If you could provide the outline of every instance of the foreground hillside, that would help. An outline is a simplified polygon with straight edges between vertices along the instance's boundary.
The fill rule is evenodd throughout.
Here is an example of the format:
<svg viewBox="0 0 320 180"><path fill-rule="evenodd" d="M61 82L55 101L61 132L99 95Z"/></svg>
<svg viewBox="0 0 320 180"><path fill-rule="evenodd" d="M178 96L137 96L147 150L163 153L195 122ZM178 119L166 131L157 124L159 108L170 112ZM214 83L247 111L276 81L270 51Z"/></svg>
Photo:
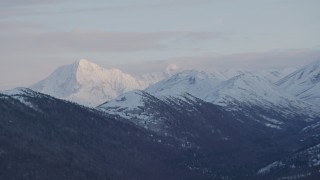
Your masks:
<svg viewBox="0 0 320 180"><path fill-rule="evenodd" d="M71 180L88 179L194 179L201 178L179 165L183 154L180 148L176 148L172 145L174 142L155 135L131 124L118 121L113 117L103 115L93 110L86 108L25 89L20 89L10 95L0 95L0 169L1 167L0 179L24 180L28 179L32 180L41 179L54 179L58 180L65 179Z"/></svg>
<svg viewBox="0 0 320 180"><path fill-rule="evenodd" d="M320 143L318 129L319 119L316 118L309 122L305 121L303 116L287 119L283 117L277 119L283 123L280 130L266 126L255 120L258 116L249 117L243 114L227 111L222 107L205 102L190 95L186 96L182 99L176 98L161 100L141 91L140 95L146 96L143 102L148 104L149 109L142 108L132 111L142 116L130 117L132 112L128 112L123 115L112 115L61 100L26 89L17 89L0 95L0 142L0 165L2 169L0 179L140 179L263 179L271 179L283 177L293 177L304 173L306 178L317 179L319 173L314 170L320 166L316 162L309 166L319 156L318 145ZM159 125L145 127L139 124L145 115L155 115L149 119ZM274 162L283 162L288 170L284 170L278 167L266 169ZM308 148L312 150L312 156L307 156ZM295 162L296 171L290 169ZM299 163L301 156L304 163ZM308 160L302 157L310 157Z"/></svg>

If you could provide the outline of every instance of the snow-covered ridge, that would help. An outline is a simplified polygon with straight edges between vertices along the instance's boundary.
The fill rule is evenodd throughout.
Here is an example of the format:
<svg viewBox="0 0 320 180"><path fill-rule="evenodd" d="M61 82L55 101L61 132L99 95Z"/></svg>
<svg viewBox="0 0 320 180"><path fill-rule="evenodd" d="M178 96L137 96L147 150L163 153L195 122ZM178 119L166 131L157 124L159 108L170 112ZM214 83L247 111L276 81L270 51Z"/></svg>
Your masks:
<svg viewBox="0 0 320 180"><path fill-rule="evenodd" d="M31 90L27 88L20 87L16 87L18 88L15 88L11 90L0 91L1 94L4 94L10 96L26 95L28 95L34 97L35 95L35 93Z"/></svg>
<svg viewBox="0 0 320 180"><path fill-rule="evenodd" d="M4 91L0 91L0 94L3 94L9 96L14 99L18 100L21 103L35 110L37 110L39 109L30 102L30 98L41 97L42 95L31 90L31 89L20 87Z"/></svg>
<svg viewBox="0 0 320 180"><path fill-rule="evenodd" d="M144 92L139 90L134 90L129 92L128 92L121 95L109 102L105 104L98 106L98 108L103 108L107 107L110 109L114 109L121 108L121 110L126 110L126 111L130 110L134 110L138 108L140 106L144 106L143 97ZM108 104L108 106L105 105Z"/></svg>

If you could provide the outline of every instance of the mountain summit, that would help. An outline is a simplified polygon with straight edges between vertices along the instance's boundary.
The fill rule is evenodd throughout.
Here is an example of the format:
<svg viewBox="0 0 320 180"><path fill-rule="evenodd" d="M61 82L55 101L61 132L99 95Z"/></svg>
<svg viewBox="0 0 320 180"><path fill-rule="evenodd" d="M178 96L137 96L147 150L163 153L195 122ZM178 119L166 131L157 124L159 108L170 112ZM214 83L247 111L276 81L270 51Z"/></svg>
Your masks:
<svg viewBox="0 0 320 180"><path fill-rule="evenodd" d="M69 65L62 66L53 72L50 76L43 80L30 87L31 89L47 94L51 95L58 98L65 99L81 104L92 107L114 98L127 91L135 89L144 89L147 85L142 81L138 80L132 76L128 74L124 73L118 69L106 69L94 63L84 59L80 59Z"/></svg>

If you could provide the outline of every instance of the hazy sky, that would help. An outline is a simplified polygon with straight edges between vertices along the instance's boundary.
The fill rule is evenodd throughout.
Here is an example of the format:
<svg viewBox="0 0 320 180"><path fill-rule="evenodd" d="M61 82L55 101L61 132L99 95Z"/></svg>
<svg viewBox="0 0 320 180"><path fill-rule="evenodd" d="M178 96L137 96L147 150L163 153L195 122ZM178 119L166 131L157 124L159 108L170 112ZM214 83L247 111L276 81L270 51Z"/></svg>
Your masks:
<svg viewBox="0 0 320 180"><path fill-rule="evenodd" d="M249 68L293 67L302 65L320 58L320 0L133 0L0 0L0 89L5 89L17 86L27 86L47 76L58 66L71 63L77 59L84 58L91 60L107 68L118 67L132 73L155 71L163 70L169 64L174 63L185 68L213 69L237 67Z"/></svg>

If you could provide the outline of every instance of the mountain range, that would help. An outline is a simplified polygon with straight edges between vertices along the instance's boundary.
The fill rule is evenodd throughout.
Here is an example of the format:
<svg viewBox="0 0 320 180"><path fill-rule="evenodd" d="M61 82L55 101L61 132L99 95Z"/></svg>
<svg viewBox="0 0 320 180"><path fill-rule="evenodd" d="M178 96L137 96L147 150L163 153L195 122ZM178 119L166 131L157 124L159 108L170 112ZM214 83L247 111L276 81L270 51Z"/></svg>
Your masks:
<svg viewBox="0 0 320 180"><path fill-rule="evenodd" d="M296 73L311 72L314 74L320 73L320 68L316 69L314 68L318 61L313 64L302 68L276 81L269 78L271 75L265 71L258 73L237 70L227 76L222 73L209 73L193 70L188 70L180 72L172 76L157 83L151 85L143 91L136 90L122 94L117 98L98 106L99 109L112 114L117 114L130 120L140 118L145 127L153 126L155 118L159 124L159 116L154 117L156 113L141 111L141 109L149 109L150 103L155 104L165 104L172 99L183 102L187 99L197 99L220 106L232 113L242 113L249 117L251 116L252 121L258 121L270 128L281 129L286 123L280 120L283 117L288 117L304 116L307 122L320 114L320 104L315 101L319 95L320 91L312 91L311 94L314 97L312 101L292 93L288 92L288 88L283 88L283 83L289 81L293 81L290 77L295 77ZM313 84L309 83L307 89L317 88L320 84L314 80L317 75L304 77L299 80L309 82L314 82ZM146 124L146 119L151 125ZM135 120L138 124L142 124L139 121ZM160 109L156 107L152 109Z"/></svg>
<svg viewBox="0 0 320 180"><path fill-rule="evenodd" d="M169 65L163 72L158 72L136 75L132 75L125 73L118 69L106 69L94 63L84 59L80 59L69 65L62 66L55 70L53 73L43 80L31 86L30 88L36 91L51 95L58 98L75 102L86 106L95 107L107 101L111 100L128 91L137 89L139 90L143 90L152 85L162 80L169 78L176 73L182 71L173 64ZM266 81L272 83L278 80L294 70L291 67L286 69L279 69L256 71L252 71L237 69L232 69L210 73L201 72L205 76L209 76L206 78L213 80L214 78L218 81L225 81L240 75L257 74ZM190 70L180 74L182 76L195 75L195 73L200 73L195 70ZM210 82L209 82L209 86L215 85Z"/></svg>
<svg viewBox="0 0 320 180"><path fill-rule="evenodd" d="M29 88L18 88L0 93L0 108L1 118L0 125L1 141L6 145L0 146L0 166L5 169L0 177L6 179L45 179L50 175L51 179L231 179L266 179L319 179L320 158L320 113L319 92L320 60L296 70L291 69L251 71L238 69L224 71L206 72L195 70L178 70L174 66L163 72L134 76L115 69L108 70L86 60L79 60L72 64L60 67L47 78Z"/></svg>

